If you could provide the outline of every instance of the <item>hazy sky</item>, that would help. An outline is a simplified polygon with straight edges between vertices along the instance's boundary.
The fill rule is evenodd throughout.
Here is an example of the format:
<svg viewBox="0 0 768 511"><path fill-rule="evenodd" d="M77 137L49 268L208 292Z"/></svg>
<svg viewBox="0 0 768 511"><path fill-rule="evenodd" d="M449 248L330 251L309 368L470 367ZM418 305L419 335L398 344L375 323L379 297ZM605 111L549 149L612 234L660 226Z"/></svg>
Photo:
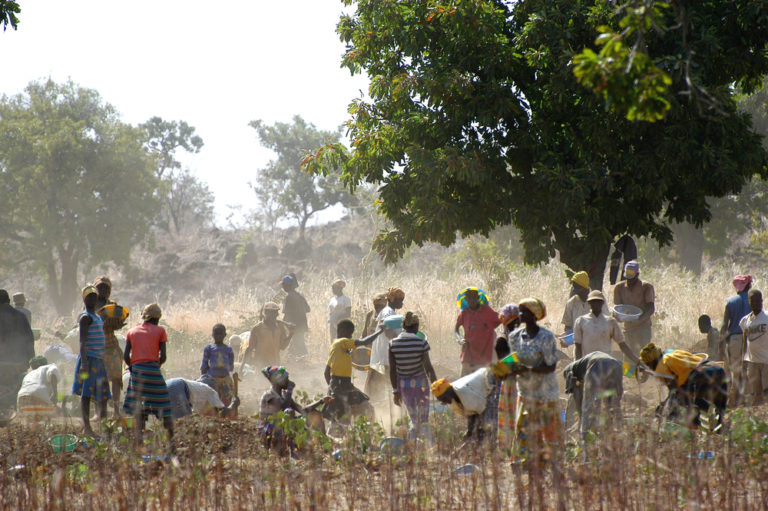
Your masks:
<svg viewBox="0 0 768 511"><path fill-rule="evenodd" d="M200 154L183 160L215 193L218 218L225 218L231 205L252 209L253 192L247 184L274 155L259 146L255 131L247 125L250 120L288 121L297 113L321 129L334 129L348 118L347 105L367 87L367 80L339 67L343 46L334 30L343 6L340 0L264 0L212 2L193 0L116 1L112 0L27 0L20 2L22 10L17 31L0 32L0 94L17 94L30 81L50 76L58 82L70 78L82 86L95 89L121 112L124 120L135 125L156 115L168 120L184 120L195 127L205 144Z"/></svg>

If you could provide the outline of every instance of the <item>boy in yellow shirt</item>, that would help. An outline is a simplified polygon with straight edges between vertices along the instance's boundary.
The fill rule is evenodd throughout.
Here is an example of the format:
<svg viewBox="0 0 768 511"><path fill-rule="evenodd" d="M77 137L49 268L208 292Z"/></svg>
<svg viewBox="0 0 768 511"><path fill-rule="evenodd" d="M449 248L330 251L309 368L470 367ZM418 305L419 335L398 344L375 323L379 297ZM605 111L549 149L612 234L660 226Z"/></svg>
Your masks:
<svg viewBox="0 0 768 511"><path fill-rule="evenodd" d="M351 351L355 348L361 346L369 346L384 329L380 329L365 338L356 340L352 339L355 327L351 320L341 320L337 326L337 337L331 345L328 359L324 374L325 380L329 385L329 394L339 400L343 415L348 412L349 406L359 404L368 400L368 396L354 386L351 381L352 371L352 360Z"/></svg>

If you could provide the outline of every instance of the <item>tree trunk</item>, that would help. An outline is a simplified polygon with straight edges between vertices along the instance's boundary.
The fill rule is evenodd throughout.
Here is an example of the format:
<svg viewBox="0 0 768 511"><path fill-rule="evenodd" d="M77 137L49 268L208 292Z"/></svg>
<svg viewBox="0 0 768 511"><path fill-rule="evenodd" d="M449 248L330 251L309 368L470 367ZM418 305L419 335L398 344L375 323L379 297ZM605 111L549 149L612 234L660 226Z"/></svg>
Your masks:
<svg viewBox="0 0 768 511"><path fill-rule="evenodd" d="M78 257L78 251L67 244L67 246L59 247L57 251L58 255L58 261L52 257L46 269L46 277L49 294L58 315L65 316L70 314L77 300L79 287L77 281ZM57 271L57 262L59 271Z"/></svg>
<svg viewBox="0 0 768 511"><path fill-rule="evenodd" d="M305 238L306 225L312 213L306 214L307 213L303 214L299 221L299 239L304 242Z"/></svg>
<svg viewBox="0 0 768 511"><path fill-rule="evenodd" d="M595 290L602 290L606 264L610 250L610 243L607 243L584 239L577 241L569 240L568 245L555 243L560 253L560 261L567 266L574 272L585 271L589 274L590 280L590 287Z"/></svg>
<svg viewBox="0 0 768 511"><path fill-rule="evenodd" d="M690 271L696 275L700 275L701 271L703 254L705 242L703 228L696 228L693 224L687 223L683 223L674 225L673 231L676 241L680 264L684 270Z"/></svg>

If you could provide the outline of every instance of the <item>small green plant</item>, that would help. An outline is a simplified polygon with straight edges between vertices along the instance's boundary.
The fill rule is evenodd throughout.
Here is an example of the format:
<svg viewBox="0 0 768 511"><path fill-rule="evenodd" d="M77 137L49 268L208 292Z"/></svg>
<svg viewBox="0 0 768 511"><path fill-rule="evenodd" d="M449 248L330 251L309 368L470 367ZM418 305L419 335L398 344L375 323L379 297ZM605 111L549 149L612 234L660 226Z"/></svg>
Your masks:
<svg viewBox="0 0 768 511"><path fill-rule="evenodd" d="M347 442L347 446L349 450L358 450L363 455L367 453L373 445L378 445L385 435L384 430L378 422L371 422L366 416L358 416L350 426L348 431Z"/></svg>

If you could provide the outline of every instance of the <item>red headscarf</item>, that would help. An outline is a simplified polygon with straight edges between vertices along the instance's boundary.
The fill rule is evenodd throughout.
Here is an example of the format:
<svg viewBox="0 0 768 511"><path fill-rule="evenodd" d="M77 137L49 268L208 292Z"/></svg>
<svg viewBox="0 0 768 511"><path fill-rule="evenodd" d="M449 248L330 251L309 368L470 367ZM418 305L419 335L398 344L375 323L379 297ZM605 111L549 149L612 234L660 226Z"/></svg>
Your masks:
<svg viewBox="0 0 768 511"><path fill-rule="evenodd" d="M742 292L746 287L752 283L753 279L752 275L737 275L732 282L737 292L738 293Z"/></svg>

